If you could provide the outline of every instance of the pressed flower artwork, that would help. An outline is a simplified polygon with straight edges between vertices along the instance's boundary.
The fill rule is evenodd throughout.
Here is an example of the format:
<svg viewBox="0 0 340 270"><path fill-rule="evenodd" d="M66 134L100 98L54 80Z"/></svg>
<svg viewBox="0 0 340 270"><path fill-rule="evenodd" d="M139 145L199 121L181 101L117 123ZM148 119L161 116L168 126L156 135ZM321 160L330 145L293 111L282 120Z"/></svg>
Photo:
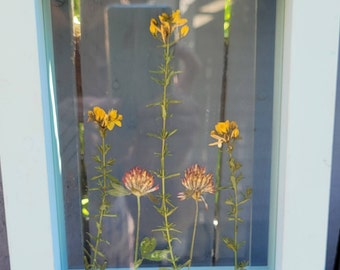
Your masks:
<svg viewBox="0 0 340 270"><path fill-rule="evenodd" d="M257 119L251 103L258 103L262 97L260 92L248 86L248 77L243 77L244 67L233 70L233 66L242 64L234 50L246 50L234 41L238 27L231 27L233 23L248 22L232 16L231 1L204 2L198 1L180 2L148 1L142 4L137 1L82 1L82 14L93 15L93 20L80 16L77 31L78 50L73 63L77 66L77 91L71 91L78 99L71 99L59 112L63 118L64 111L71 109L70 102L77 106L72 116L78 120L72 127L61 125L59 131L63 136L62 151L76 149L77 154L65 154L63 158L63 174L67 181L65 196L67 200L65 211L67 219L75 220L79 211L81 230L67 224L70 268L83 268L87 270L108 269L189 269L198 267L233 267L238 270L247 268L249 264L254 262L254 238L260 238L252 230L254 225L259 227L260 221L253 219L253 211L259 204L253 202L252 181L262 184L261 180L252 180L261 163L264 153L254 151L264 146L257 144ZM256 96L258 100L244 100L244 96ZM77 176L64 169L68 165ZM69 115L62 120L69 125ZM72 189L79 184L80 192ZM74 246L80 247L77 256ZM254 196L259 200L258 188ZM77 205L71 211L69 204ZM244 8L244 3L235 3ZM57 98L63 99L63 92ZM103 17L98 21L99 12Z"/></svg>
<svg viewBox="0 0 340 270"><path fill-rule="evenodd" d="M238 239L238 228L242 222L240 215L242 205L249 201L251 196L251 189L247 190L246 194L240 194L239 188L240 182L243 178L240 172L241 164L234 156L234 151L237 143L241 138L238 124L234 121L227 120L218 122L210 133L210 137L214 140L208 146L217 146L218 151L226 150L228 169L230 175L223 188L214 186L214 172L207 172L207 167L198 164L188 165L183 174L175 170L169 169L170 159L174 165L176 152L171 149L181 137L181 130L186 128L182 126L174 126L172 121L182 117L181 111L173 108L185 107L183 100L175 98L175 83L182 71L176 69L176 50L180 42L189 35L190 29L187 18L182 17L180 10L176 10L169 12L163 12L149 20L149 35L157 41L159 46L153 49L162 52L162 58L158 66L150 70L150 78L158 87L157 99L153 103L143 105L148 109L159 112L155 122L158 126L146 133L156 146L153 156L144 156L148 160L156 160L155 164L151 169L143 167L137 163L148 164L137 160L131 168L123 172L121 177L114 176L114 165L121 155L113 159L108 156L115 150L115 144L108 144L107 139L117 126L124 131L123 116L117 109L106 110L99 106L95 106L88 111L88 122L94 122L102 142L97 146L98 154L92 158L97 164L96 168L97 174L91 179L97 184L88 191L98 197L100 202L96 213L88 213L88 218L94 221L95 227L95 233L88 234L89 238L86 242L88 248L84 250L84 265L87 270L106 269L108 265L107 254L105 250L115 243L105 238L104 231L108 230L106 220L111 219L112 223L119 222L119 215L112 211L114 203L119 201L112 198L122 198L129 202L128 196L134 198L134 211L130 213L133 223L133 232L129 241L133 243L133 256L129 264L130 268L137 269L149 264L163 266L173 269L180 269L189 268L195 265L195 252L200 252L199 248L195 248L199 219L209 214L209 208L216 208L216 203L209 205L208 200L212 201L216 193L226 192L228 198L225 202L230 211L225 214L225 219L234 224L233 237L226 236L221 239L227 247L233 251L235 269L243 269L248 263L239 261L238 251L242 244ZM182 211L180 207L190 207L182 201L189 201L193 203L194 215L193 219L185 218L192 226L187 241L188 256L184 256L178 251L182 241L182 229L177 225L178 220L177 213ZM147 222L149 218L146 214L153 210L152 215L158 215L149 231L141 230L141 224ZM133 142L127 142L126 155L134 155ZM194 130L188 129L189 136L193 138L198 135ZM129 123L129 113L124 118L124 122ZM178 189L177 196L173 196L173 188ZM91 200L87 200L87 204L91 204ZM200 212L200 204L204 210ZM183 165L179 163L178 168Z"/></svg>

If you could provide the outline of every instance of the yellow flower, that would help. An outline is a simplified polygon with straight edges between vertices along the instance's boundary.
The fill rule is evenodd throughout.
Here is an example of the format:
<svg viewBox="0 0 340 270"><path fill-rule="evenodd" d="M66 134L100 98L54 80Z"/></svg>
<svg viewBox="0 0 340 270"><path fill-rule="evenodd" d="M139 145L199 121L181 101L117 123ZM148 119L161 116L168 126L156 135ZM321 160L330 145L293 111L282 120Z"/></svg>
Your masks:
<svg viewBox="0 0 340 270"><path fill-rule="evenodd" d="M209 146L215 146L215 145L219 148L221 148L224 142L228 144L232 141L238 139L239 139L240 135L240 131L239 131L237 123L233 121L226 120L225 122L218 122L215 126L215 130L212 130L210 134L211 137L217 141L214 142L209 144Z"/></svg>
<svg viewBox="0 0 340 270"><path fill-rule="evenodd" d="M110 130L112 130L114 127L116 125L120 127L122 126L121 120L122 122L123 116L117 113L119 111L111 109L108 114L107 127Z"/></svg>
<svg viewBox="0 0 340 270"><path fill-rule="evenodd" d="M126 172L123 178L123 182L126 188L134 195L138 197L143 196L156 190L158 190L159 186L158 185L153 187L154 183L154 179L152 175L146 170L138 167L133 167L130 171Z"/></svg>
<svg viewBox="0 0 340 270"><path fill-rule="evenodd" d="M99 127L103 130L111 130L113 129L115 125L116 125L120 127L122 126L121 120L122 122L123 117L120 113L119 115L117 110L115 110L111 109L108 113L108 114L101 108L97 106L95 106L92 111L88 111L88 121L92 121L98 124Z"/></svg>
<svg viewBox="0 0 340 270"><path fill-rule="evenodd" d="M177 11L173 11L171 15L164 13L158 16L158 21L155 17L150 20L150 32L154 37L159 39L165 44L169 44L170 40L169 41L170 35L174 33L176 29L179 29L179 33L175 38L175 42L184 37L188 34L189 30L189 26L187 24L187 19L181 17L180 10L175 10Z"/></svg>
<svg viewBox="0 0 340 270"><path fill-rule="evenodd" d="M206 173L205 167L202 167L196 164L186 169L184 177L182 180L182 183L187 190L178 194L178 197L181 201L186 199L191 198L197 201L203 201L206 208L209 208L203 196L203 193L214 193L215 189L213 181L213 175L210 173Z"/></svg>

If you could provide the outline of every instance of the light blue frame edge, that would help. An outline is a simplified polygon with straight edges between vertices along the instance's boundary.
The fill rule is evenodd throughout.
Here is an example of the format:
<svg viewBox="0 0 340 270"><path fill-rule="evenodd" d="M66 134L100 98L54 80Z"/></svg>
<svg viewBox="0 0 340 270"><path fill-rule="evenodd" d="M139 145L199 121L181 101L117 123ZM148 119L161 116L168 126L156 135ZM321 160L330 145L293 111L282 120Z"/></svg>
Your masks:
<svg viewBox="0 0 340 270"><path fill-rule="evenodd" d="M268 252L268 269L275 269L277 241L276 234L277 236L277 221L278 203L279 173L280 151L281 117L282 83L282 77L283 69L282 71L283 55L283 47L285 8L285 0L277 0L276 15L276 22L274 68L275 68L274 77L273 115L272 130L272 156L271 177L270 200L269 229Z"/></svg>
<svg viewBox="0 0 340 270"><path fill-rule="evenodd" d="M53 39L52 35L51 10L50 1L42 0L35 0L36 8L37 26L40 69L41 76L42 94L41 92L44 115L44 122L45 142L48 180L49 196L51 216L52 235L54 259L54 265L55 269L68 269L66 236L63 193L63 187L62 182L60 156L58 142L58 128L56 119L57 113L56 102L53 48Z"/></svg>

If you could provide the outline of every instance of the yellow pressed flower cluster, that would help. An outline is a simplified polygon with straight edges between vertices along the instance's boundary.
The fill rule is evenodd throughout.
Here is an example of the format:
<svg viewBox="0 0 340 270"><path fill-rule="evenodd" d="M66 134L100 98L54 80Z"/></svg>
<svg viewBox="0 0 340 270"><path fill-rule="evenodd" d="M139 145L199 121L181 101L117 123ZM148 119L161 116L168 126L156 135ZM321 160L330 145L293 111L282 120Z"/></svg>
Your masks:
<svg viewBox="0 0 340 270"><path fill-rule="evenodd" d="M175 42L184 37L188 34L189 30L189 26L187 24L187 19L181 17L180 10L175 10L177 11L173 11L171 15L164 13L158 16L158 21L156 18L152 18L150 22L150 31L152 35L156 38L160 39L164 44L170 43L170 38L171 34L178 30L178 35L175 39Z"/></svg>
<svg viewBox="0 0 340 270"><path fill-rule="evenodd" d="M218 149L222 147L223 143L227 143L228 144L234 140L238 139L240 136L240 134L237 123L233 121L226 120L225 122L218 122L215 126L215 130L212 130L210 134L211 137L218 140L214 142L209 144L209 146L218 146Z"/></svg>
<svg viewBox="0 0 340 270"><path fill-rule="evenodd" d="M88 111L88 121L92 121L98 124L99 127L103 130L111 130L113 129L115 125L121 127L122 125L123 116L120 113L119 115L117 110L112 109L107 113L101 108L97 106L95 106L92 110Z"/></svg>
<svg viewBox="0 0 340 270"><path fill-rule="evenodd" d="M203 193L209 193L213 194L215 191L213 180L213 175L210 173L206 173L205 167L202 167L196 164L186 169L184 177L182 181L183 186L186 188L186 191L178 194L178 197L181 201L191 197L193 199L197 201L203 201L206 208L208 208L207 204L203 196Z"/></svg>
<svg viewBox="0 0 340 270"><path fill-rule="evenodd" d="M146 170L138 167L133 167L130 171L126 172L123 178L123 182L126 188L134 195L138 197L143 196L156 190L158 190L159 186L158 185L154 186L154 179L152 175Z"/></svg>

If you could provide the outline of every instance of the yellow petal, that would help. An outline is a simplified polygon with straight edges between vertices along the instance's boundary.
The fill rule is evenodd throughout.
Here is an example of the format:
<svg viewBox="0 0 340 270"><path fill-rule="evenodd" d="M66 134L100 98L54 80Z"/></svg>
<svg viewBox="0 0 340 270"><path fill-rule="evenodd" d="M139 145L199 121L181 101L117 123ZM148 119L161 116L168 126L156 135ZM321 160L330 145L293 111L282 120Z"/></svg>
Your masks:
<svg viewBox="0 0 340 270"><path fill-rule="evenodd" d="M239 129L238 130L237 128L233 130L231 136L233 138L238 138L239 136L239 132L240 134Z"/></svg>
<svg viewBox="0 0 340 270"><path fill-rule="evenodd" d="M95 121L95 113L94 115L93 111L88 111L88 122L91 121Z"/></svg>
<svg viewBox="0 0 340 270"><path fill-rule="evenodd" d="M176 25L177 27L180 26L181 26L187 23L187 19L181 17L180 10L177 10L172 13L172 23Z"/></svg>
<svg viewBox="0 0 340 270"><path fill-rule="evenodd" d="M93 109L93 111L95 116L95 120L97 121L101 121L105 118L106 114L104 110L101 108L97 106L96 105Z"/></svg>
<svg viewBox="0 0 340 270"><path fill-rule="evenodd" d="M106 127L108 130L112 130L114 128L115 124L113 121L112 122L108 122L106 125Z"/></svg>
<svg viewBox="0 0 340 270"><path fill-rule="evenodd" d="M111 109L108 114L109 118L112 119L116 119L118 115L117 110Z"/></svg>
<svg viewBox="0 0 340 270"><path fill-rule="evenodd" d="M189 30L189 26L187 25L185 25L181 28L180 33L180 37L182 38L186 36L188 34Z"/></svg>
<svg viewBox="0 0 340 270"><path fill-rule="evenodd" d="M166 13L161 13L163 14L159 15L159 20L162 24L167 21L169 21L170 18L168 14Z"/></svg>
<svg viewBox="0 0 340 270"><path fill-rule="evenodd" d="M120 127L122 126L122 122L118 119L117 118L114 122L114 124Z"/></svg>
<svg viewBox="0 0 340 270"><path fill-rule="evenodd" d="M157 19L152 18L150 21L150 31L153 36L157 36L157 31L158 33L159 29L157 26L158 24L156 20Z"/></svg>
<svg viewBox="0 0 340 270"><path fill-rule="evenodd" d="M222 134L228 133L227 132L229 128L229 121L228 123L226 122L218 122L215 126L215 131L216 129L217 133Z"/></svg>
<svg viewBox="0 0 340 270"><path fill-rule="evenodd" d="M119 111L111 109L108 114L107 127L110 130L112 130L114 127L116 125L120 127L122 126L121 120L122 122L123 117L120 113L119 115L118 112Z"/></svg>

